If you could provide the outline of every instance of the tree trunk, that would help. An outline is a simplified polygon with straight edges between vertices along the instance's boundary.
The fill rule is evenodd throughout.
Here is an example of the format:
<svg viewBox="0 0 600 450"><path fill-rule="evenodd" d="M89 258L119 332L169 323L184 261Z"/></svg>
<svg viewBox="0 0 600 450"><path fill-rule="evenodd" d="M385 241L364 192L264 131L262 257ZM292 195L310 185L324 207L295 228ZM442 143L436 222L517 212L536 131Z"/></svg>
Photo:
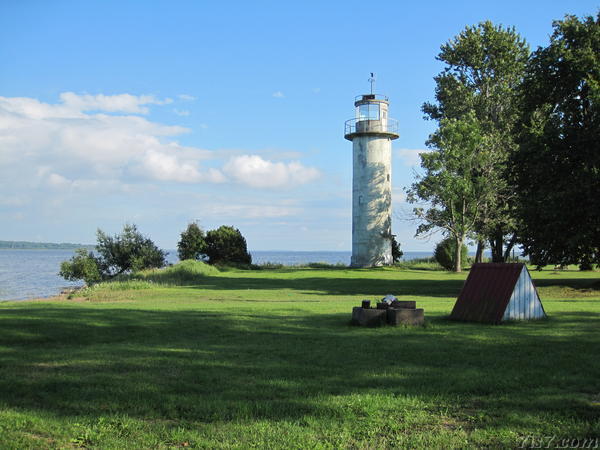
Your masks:
<svg viewBox="0 0 600 450"><path fill-rule="evenodd" d="M490 240L490 244L492 253L492 263L504 263L503 246L503 235L501 231L497 231L494 235Z"/></svg>
<svg viewBox="0 0 600 450"><path fill-rule="evenodd" d="M461 272L461 253L463 241L462 239L456 238L456 242L455 261L455 266L454 271L458 273L459 272Z"/></svg>
<svg viewBox="0 0 600 450"><path fill-rule="evenodd" d="M478 240L477 248L475 258L475 263L481 263L483 258L483 253L485 248L485 244L484 240Z"/></svg>
<svg viewBox="0 0 600 450"><path fill-rule="evenodd" d="M504 261L508 261L509 257L510 257L510 253L514 246L516 242L517 238L516 234L513 234L510 240L507 244L506 248L504 252L504 258L503 256Z"/></svg>

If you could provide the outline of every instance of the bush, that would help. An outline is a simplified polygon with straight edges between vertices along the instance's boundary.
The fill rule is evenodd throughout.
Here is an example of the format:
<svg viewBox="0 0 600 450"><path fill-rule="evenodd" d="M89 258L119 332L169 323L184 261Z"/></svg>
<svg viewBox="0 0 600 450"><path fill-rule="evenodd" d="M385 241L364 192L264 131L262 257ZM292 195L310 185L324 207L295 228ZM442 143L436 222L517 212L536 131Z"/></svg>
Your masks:
<svg viewBox="0 0 600 450"><path fill-rule="evenodd" d="M396 240L395 236L392 236L392 257L393 263L399 262L401 259L403 255L403 253L400 248L400 245Z"/></svg>
<svg viewBox="0 0 600 450"><path fill-rule="evenodd" d="M456 242L454 238L447 238L437 244L434 253L434 258L443 268L449 271L455 271ZM461 266L466 266L468 251L466 245L463 244L461 250Z"/></svg>
<svg viewBox="0 0 600 450"><path fill-rule="evenodd" d="M88 284L113 278L118 275L144 269L163 267L166 263L165 258L167 253L159 249L150 239L143 236L134 225L125 224L122 233L111 237L100 230L97 231L97 247L98 257L92 252L88 252L84 249L77 249L75 255L68 261L62 262L59 274L68 280L83 280Z"/></svg>
<svg viewBox="0 0 600 450"><path fill-rule="evenodd" d="M195 223L190 223L185 231L181 233L180 241L178 243L178 256L181 261L186 260L201 260L205 255L206 244L204 231Z"/></svg>
<svg viewBox="0 0 600 450"><path fill-rule="evenodd" d="M306 267L314 269L347 269L349 265L339 262L335 263L317 262L311 262L304 265L300 265L299 267Z"/></svg>
<svg viewBox="0 0 600 450"><path fill-rule="evenodd" d="M246 241L239 230L230 226L222 226L215 230L207 231L205 239L206 247L205 252L208 258L209 264L251 264L252 260L250 255L247 250L247 246Z"/></svg>
<svg viewBox="0 0 600 450"><path fill-rule="evenodd" d="M422 270L439 271L445 269L436 261L434 257L430 257L428 258L417 258L409 260L396 263L395 266L401 269L412 270Z"/></svg>
<svg viewBox="0 0 600 450"><path fill-rule="evenodd" d="M251 268L253 270L275 270L282 269L286 267L285 264L267 261L259 264L253 264Z"/></svg>
<svg viewBox="0 0 600 450"><path fill-rule="evenodd" d="M101 280L102 278L99 267L99 262L92 252L88 253L86 249L82 248L75 249L75 254L70 261L64 261L61 263L59 275L67 280L72 281L83 280L86 284L90 285Z"/></svg>
<svg viewBox="0 0 600 450"><path fill-rule="evenodd" d="M136 225L132 225L126 224L121 234L110 236L98 229L97 234L97 243L96 248L100 256L98 259L101 271L106 278L111 278L119 274L142 269L163 267L166 263L165 257L167 253L161 250L148 238L143 236L137 229Z"/></svg>

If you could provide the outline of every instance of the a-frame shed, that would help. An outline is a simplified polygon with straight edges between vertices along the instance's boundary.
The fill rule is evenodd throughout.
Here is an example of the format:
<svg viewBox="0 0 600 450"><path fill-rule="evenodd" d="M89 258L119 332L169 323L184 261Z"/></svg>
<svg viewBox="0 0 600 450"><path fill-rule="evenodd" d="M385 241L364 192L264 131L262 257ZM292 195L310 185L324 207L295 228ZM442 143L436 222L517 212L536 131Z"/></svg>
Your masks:
<svg viewBox="0 0 600 450"><path fill-rule="evenodd" d="M540 298L526 266L521 263L506 264L492 263L478 263L473 265L451 313L450 318L455 320L472 321L497 324L507 320L523 320L540 319L546 317Z"/></svg>

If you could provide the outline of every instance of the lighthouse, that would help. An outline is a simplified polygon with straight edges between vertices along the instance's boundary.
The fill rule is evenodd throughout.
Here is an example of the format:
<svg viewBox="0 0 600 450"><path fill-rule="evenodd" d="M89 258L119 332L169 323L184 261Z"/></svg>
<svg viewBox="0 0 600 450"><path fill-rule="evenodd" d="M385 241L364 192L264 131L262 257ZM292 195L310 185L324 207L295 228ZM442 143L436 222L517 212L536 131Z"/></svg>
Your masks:
<svg viewBox="0 0 600 450"><path fill-rule="evenodd" d="M352 221L352 248L351 267L368 267L392 264L392 247L391 214L392 210L391 171L391 141L398 138L398 122L388 116L389 101L386 96L373 93L371 87L371 93L355 97L355 118L345 121L345 138L352 141L353 151Z"/></svg>

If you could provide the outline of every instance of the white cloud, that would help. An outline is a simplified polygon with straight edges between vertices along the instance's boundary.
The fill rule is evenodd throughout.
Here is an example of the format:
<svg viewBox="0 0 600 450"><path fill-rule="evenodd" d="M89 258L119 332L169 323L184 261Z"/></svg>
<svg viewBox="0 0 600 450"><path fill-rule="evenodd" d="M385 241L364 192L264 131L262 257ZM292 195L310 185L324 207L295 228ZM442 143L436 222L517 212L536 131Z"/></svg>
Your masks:
<svg viewBox="0 0 600 450"><path fill-rule="evenodd" d="M18 194L17 194L12 196L2 195L0 198L0 206L17 207L22 206L30 202L30 197Z"/></svg>
<svg viewBox="0 0 600 450"><path fill-rule="evenodd" d="M406 195L403 188L397 187L393 187L392 190L392 202L395 204L399 204L404 202L406 198Z"/></svg>
<svg viewBox="0 0 600 450"><path fill-rule="evenodd" d="M283 92L281 91L277 91L273 93L272 96L276 98L284 98L285 96Z"/></svg>
<svg viewBox="0 0 600 450"><path fill-rule="evenodd" d="M71 181L64 177L60 175L55 173L51 173L48 177L48 184L52 187L58 188L69 187L72 183Z"/></svg>
<svg viewBox="0 0 600 450"><path fill-rule="evenodd" d="M181 116L188 116L190 115L190 111L188 110L180 110L176 108L174 108L173 111L176 115Z"/></svg>
<svg viewBox="0 0 600 450"><path fill-rule="evenodd" d="M397 156L401 158L406 166L416 166L420 165L420 154L432 151L428 149L407 149L403 148L395 150Z"/></svg>
<svg viewBox="0 0 600 450"><path fill-rule="evenodd" d="M187 161L178 159L176 155L168 154L158 151L150 150L145 154L140 168L145 174L149 174L153 179L164 181L174 181L188 183L208 181L207 182L219 183L225 181L225 178L219 170L212 168L203 172L199 170L197 162L192 160Z"/></svg>
<svg viewBox="0 0 600 450"><path fill-rule="evenodd" d="M70 92L60 93L60 98L66 107L78 111L90 111L94 110L101 111L113 112L136 113L147 114L149 110L144 105L154 104L161 105L172 103L172 99L159 100L151 95L147 95L137 96L129 94L107 95L100 94L96 95L92 95L86 94L80 95Z"/></svg>
<svg viewBox="0 0 600 450"><path fill-rule="evenodd" d="M236 182L254 187L278 187L299 185L314 180L319 174L318 170L304 166L298 162L273 162L256 155L246 155L230 158L221 169L224 159L232 155L227 151L212 151L182 145L175 140L176 136L189 132L187 128L157 123L140 116L127 114L145 112L145 105L164 104L168 100L158 100L152 96L138 96L123 94L112 96L62 93L57 104L45 103L33 98L14 98L0 97L0 178L8 184L12 180L21 186L38 189L47 186L57 189L106 189L106 179L112 183L133 184L141 180L182 183L221 183L226 181L225 173Z"/></svg>
<svg viewBox="0 0 600 450"><path fill-rule="evenodd" d="M199 162L213 157L213 152L192 147L185 147L170 138L190 131L184 127L162 125L138 116L126 115L110 115L102 113L86 113L85 110L99 108L105 111L123 111L142 112L140 105L159 102L150 96L134 96L127 94L112 96L79 96L69 93L61 94L62 103L49 104L28 98L10 98L0 97L0 141L2 148L0 155L0 173L6 172L7 178L12 173L20 170L24 173L33 170L36 178L42 179L55 188L68 186L70 179L117 179L129 175L161 181L196 182L200 181L219 182L223 176L213 170L202 170Z"/></svg>
<svg viewBox="0 0 600 450"><path fill-rule="evenodd" d="M195 101L196 99L197 98L191 95L185 94L179 94L178 97L180 100L185 101Z"/></svg>
<svg viewBox="0 0 600 450"><path fill-rule="evenodd" d="M150 95L135 96L130 94L108 95L92 95L86 94L80 95L70 92L60 93L61 102L56 104L43 103L36 99L24 97L0 97L0 109L2 113L0 128L7 126L21 118L37 119L82 118L86 117L85 111L112 112L146 114L150 111L145 105L153 104L162 105L172 103L171 99L160 100Z"/></svg>
<svg viewBox="0 0 600 450"><path fill-rule="evenodd" d="M224 173L236 181L249 186L259 188L275 188L295 186L313 181L320 176L320 172L314 168L306 167L296 160L288 163L280 162L274 162L264 159L257 155L242 155L233 157L224 165L223 169Z"/></svg>
<svg viewBox="0 0 600 450"><path fill-rule="evenodd" d="M248 204L237 204L221 203L217 204L207 205L202 211L203 216L212 217L218 217L219 219L228 218L243 218L247 219L266 218L277 218L298 215L301 209L287 206Z"/></svg>

